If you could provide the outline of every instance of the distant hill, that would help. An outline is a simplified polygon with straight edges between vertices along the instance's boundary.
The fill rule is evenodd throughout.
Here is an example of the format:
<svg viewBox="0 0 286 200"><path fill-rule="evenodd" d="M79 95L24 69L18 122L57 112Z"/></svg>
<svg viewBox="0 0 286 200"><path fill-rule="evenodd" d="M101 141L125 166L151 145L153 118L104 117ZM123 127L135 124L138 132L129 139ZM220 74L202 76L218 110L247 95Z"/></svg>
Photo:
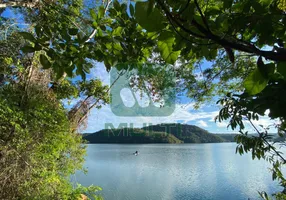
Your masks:
<svg viewBox="0 0 286 200"><path fill-rule="evenodd" d="M285 142L286 138L286 136L282 136L282 137L275 133L269 133L269 136L273 136L267 140L270 140L268 141L277 142ZM215 134L225 140L225 142L236 142L235 140L235 136L239 134ZM247 135L249 136L247 137L258 137L258 134L252 133Z"/></svg>
<svg viewBox="0 0 286 200"><path fill-rule="evenodd" d="M215 134L220 137L226 142L235 142L235 136L239 134Z"/></svg>
<svg viewBox="0 0 286 200"><path fill-rule="evenodd" d="M123 128L125 129L106 129L90 134L83 136L83 138L87 140L90 143L184 143L173 135L172 134L168 134L164 132L152 132L152 134L151 134L145 130L133 128L135 129L127 128Z"/></svg>
<svg viewBox="0 0 286 200"><path fill-rule="evenodd" d="M209 132L204 129L201 128L194 125L181 124L177 124L173 123L175 124L164 124L154 125L142 128L145 130L151 130L160 132L164 131L168 133L172 134L176 137L181 140L185 143L209 143L226 142L222 138L214 134L209 133Z"/></svg>
<svg viewBox="0 0 286 200"><path fill-rule="evenodd" d="M86 134L82 137L90 143L212 143L225 142L226 140L216 134L212 134L207 131L203 129L193 125L179 124L160 124L158 125L154 125L142 128L141 129L137 128L111 129L106 129L90 134Z"/></svg>

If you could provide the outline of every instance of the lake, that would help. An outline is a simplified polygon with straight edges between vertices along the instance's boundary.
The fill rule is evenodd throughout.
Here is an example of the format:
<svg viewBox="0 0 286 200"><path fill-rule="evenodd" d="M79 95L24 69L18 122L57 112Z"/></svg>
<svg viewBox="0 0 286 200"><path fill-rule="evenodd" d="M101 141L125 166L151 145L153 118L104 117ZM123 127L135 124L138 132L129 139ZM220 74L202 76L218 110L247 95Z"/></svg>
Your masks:
<svg viewBox="0 0 286 200"><path fill-rule="evenodd" d="M268 169L270 165L262 160L252 160L250 154L241 156L235 153L236 143L216 143L214 144L146 144L142 145L116 144L89 144L87 150L88 155L86 158L85 166L88 170L88 174L78 173L75 175L76 181L86 186L92 184L100 186L103 190L101 193L105 200L189 200L204 199L236 200L259 199L258 191L265 191L269 194L281 190L277 182L273 182L271 178L271 174ZM137 150L140 154L137 156L131 154Z"/></svg>

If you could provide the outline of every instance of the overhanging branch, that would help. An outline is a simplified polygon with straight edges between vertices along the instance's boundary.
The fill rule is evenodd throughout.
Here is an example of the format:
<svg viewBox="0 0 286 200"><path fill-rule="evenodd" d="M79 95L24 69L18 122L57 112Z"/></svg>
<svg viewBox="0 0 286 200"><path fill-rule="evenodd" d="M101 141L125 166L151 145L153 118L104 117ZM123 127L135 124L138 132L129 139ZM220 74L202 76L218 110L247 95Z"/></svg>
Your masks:
<svg viewBox="0 0 286 200"><path fill-rule="evenodd" d="M279 52L275 51L267 51L258 49L256 46L245 41L241 41L239 42L235 41L231 41L225 38L223 38L212 33L209 29L210 28L206 28L200 24L194 19L193 18L191 22L190 20L191 25L192 25L197 28L197 30L201 32L203 35L195 33L191 30L186 27L178 21L178 19L174 17L166 6L161 0L157 0L157 1L159 5L165 13L169 20L172 20L180 29L189 34L192 36L203 39L210 40L211 40L220 45L224 48L227 49L232 49L256 55L265 57L267 59L275 61L286 61L286 52L284 51ZM206 20L197 3L197 7L205 25L208 27ZM197 2L196 0L194 1Z"/></svg>

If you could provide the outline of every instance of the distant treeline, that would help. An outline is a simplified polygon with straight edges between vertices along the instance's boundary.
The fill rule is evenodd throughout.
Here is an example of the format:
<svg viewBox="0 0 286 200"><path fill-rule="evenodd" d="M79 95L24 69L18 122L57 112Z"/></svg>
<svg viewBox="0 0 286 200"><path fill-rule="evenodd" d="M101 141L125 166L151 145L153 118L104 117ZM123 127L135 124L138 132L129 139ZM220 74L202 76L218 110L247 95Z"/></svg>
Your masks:
<svg viewBox="0 0 286 200"><path fill-rule="evenodd" d="M107 129L106 129L90 134L84 134L84 138L90 143L209 143L230 142L234 141L235 134L212 134L207 131L203 129L193 125L179 124L163 124L148 126L140 129L138 128Z"/></svg>
<svg viewBox="0 0 286 200"><path fill-rule="evenodd" d="M231 142L235 142L235 136L238 134L213 134L199 127L192 125L183 124L175 123L170 124L163 124L147 126L142 128L132 128L110 129L104 129L100 131L93 133L87 133L83 134L84 139L89 143L153 143L210 143ZM271 140L277 142L285 141L285 137L280 137L276 134L272 134L273 136ZM249 137L256 136L258 134L249 134Z"/></svg>

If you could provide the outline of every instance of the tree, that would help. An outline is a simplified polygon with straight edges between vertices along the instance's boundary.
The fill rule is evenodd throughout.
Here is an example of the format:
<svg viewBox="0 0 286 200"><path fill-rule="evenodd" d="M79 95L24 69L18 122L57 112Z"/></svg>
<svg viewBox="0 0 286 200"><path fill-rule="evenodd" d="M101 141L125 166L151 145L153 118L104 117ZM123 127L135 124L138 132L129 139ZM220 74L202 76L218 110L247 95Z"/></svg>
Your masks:
<svg viewBox="0 0 286 200"><path fill-rule="evenodd" d="M27 46L23 47L23 51L29 53L40 52L41 56L40 62L45 69L51 69L56 75L56 81L63 77L81 75L84 79L92 66L89 62L90 59L104 63L108 71L114 66L121 70L129 70L133 68L142 68L142 64L150 61L162 64L176 65L178 82L189 96L200 102L212 99L218 94L223 98L219 101L223 107L217 120L230 119L230 126L234 128L238 127L243 131L245 119L250 122L269 110L269 118L278 119L282 122L278 125L279 133L285 133L285 87L286 73L285 69L286 51L284 47L285 35L285 1L279 0L242 1L224 0L217 1L187 0L152 0L127 4L116 1L106 0L95 8L90 9L89 15L65 7L68 1L58 4L47 4L43 1L43 7L35 14L48 23L40 23L36 20L31 32L22 34L25 39L29 41ZM254 157L266 158L266 152L271 150L273 156L269 159L273 165L274 178L279 178L285 187L284 179L280 171L280 166L285 163L282 155L266 140L268 136L267 130L263 132L258 131L259 136L251 140L243 134L237 138L240 153L252 150ZM154 85L158 92L163 89L159 83L165 78L162 76ZM213 65L206 69L201 66L202 61L210 61ZM141 76L145 79L152 78L152 73L142 72ZM203 80L199 80L195 77L198 72L203 74Z"/></svg>
<svg viewBox="0 0 286 200"><path fill-rule="evenodd" d="M108 96L106 92L107 87L103 85L99 80L81 81L75 82L67 76L57 80L55 72L48 70L43 70L40 62L44 59L39 53L29 54L24 54L19 49L24 46L26 41L22 36L28 36L27 34L19 31L20 27L10 27L9 20L5 18L1 18L0 24L1 30L0 41L1 45L0 56L0 127L0 199L78 199L83 193L94 199L102 199L94 193L102 189L94 186L87 187L75 186L70 182L70 176L78 170L83 170L82 166L84 161L85 149L81 135L77 133L77 128L83 124L84 118L89 110L79 109L75 113L65 108L62 100L81 97L87 99L83 101L81 100L76 104L86 108L92 105L98 107L108 101ZM76 121L79 117L82 121Z"/></svg>

